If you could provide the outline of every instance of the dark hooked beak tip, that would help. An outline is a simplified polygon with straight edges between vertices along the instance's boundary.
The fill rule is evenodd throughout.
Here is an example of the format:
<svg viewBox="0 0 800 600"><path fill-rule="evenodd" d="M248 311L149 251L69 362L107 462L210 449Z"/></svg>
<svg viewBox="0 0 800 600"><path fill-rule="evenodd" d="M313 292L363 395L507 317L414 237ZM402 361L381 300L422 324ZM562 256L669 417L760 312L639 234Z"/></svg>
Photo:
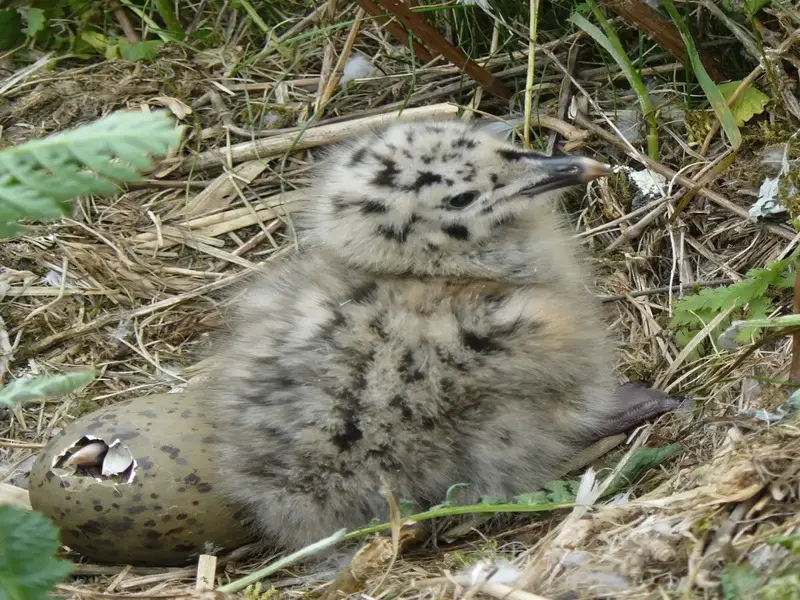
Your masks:
<svg viewBox="0 0 800 600"><path fill-rule="evenodd" d="M530 186L526 187L523 191L531 193L541 193L585 183L612 174L615 169L611 166L586 157L574 156L570 157L538 158L531 161L540 174L544 171L545 176Z"/></svg>

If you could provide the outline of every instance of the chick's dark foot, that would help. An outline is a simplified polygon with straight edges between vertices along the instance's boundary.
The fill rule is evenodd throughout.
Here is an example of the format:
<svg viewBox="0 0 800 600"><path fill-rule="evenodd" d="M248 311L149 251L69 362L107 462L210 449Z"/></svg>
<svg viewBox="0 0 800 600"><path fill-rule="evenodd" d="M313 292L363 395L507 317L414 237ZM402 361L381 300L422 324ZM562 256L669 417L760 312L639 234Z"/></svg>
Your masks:
<svg viewBox="0 0 800 600"><path fill-rule="evenodd" d="M677 409L686 399L681 396L672 396L660 390L651 387L648 382L640 381L630 381L620 386L617 393L622 408L619 412L594 430L598 439L609 436L620 434L664 413Z"/></svg>

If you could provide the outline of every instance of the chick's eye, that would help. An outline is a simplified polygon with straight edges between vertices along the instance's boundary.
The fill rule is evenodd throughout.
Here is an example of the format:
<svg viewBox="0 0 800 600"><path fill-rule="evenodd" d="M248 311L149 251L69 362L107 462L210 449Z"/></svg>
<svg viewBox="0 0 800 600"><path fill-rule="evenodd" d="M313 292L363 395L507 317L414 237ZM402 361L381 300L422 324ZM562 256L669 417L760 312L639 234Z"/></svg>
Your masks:
<svg viewBox="0 0 800 600"><path fill-rule="evenodd" d="M447 203L449 207L459 209L465 208L474 202L480 195L478 191L467 191L450 197Z"/></svg>

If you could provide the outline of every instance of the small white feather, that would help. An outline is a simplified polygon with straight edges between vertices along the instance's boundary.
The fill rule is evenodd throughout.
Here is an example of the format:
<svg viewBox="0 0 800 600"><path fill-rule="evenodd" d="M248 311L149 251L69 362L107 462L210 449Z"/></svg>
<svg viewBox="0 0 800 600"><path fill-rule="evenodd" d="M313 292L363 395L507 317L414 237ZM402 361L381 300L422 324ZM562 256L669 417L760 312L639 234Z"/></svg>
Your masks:
<svg viewBox="0 0 800 600"><path fill-rule="evenodd" d="M370 59L364 55L359 53L354 53L346 62L343 69L343 74L339 83L343 87L352 80L368 77L374 69L374 66Z"/></svg>

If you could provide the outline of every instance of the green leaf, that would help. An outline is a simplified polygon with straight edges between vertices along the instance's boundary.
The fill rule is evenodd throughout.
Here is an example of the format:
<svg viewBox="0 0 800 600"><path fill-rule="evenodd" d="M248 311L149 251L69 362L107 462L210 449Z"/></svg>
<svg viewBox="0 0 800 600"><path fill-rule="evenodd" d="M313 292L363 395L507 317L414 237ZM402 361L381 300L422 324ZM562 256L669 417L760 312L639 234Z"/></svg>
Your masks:
<svg viewBox="0 0 800 600"><path fill-rule="evenodd" d="M98 32L85 30L80 32L80 39L91 46L91 47L100 52L104 52L106 50L107 42L106 36Z"/></svg>
<svg viewBox="0 0 800 600"><path fill-rule="evenodd" d="M741 127L744 123L748 121L756 114L762 114L770 99L767 95L763 93L750 83L743 91L736 100L730 107L731 112L736 120L737 126ZM734 81L717 85L727 104L742 81Z"/></svg>
<svg viewBox="0 0 800 600"><path fill-rule="evenodd" d="M693 70L721 125L732 146L736 149L740 147L742 140L741 133L736 125L736 121L719 89L710 77L701 62L690 31L678 12L671 0L662 0L663 5L678 28L686 49L686 53Z"/></svg>
<svg viewBox="0 0 800 600"><path fill-rule="evenodd" d="M758 573L752 568L748 566L742 566L734 564L727 564L721 575L722 591L724 600L742 600L749 597L749 595L757 589L759 583Z"/></svg>
<svg viewBox="0 0 800 600"><path fill-rule="evenodd" d="M9 50L24 40L22 21L21 17L17 10L13 8L0 10L0 51Z"/></svg>
<svg viewBox="0 0 800 600"><path fill-rule="evenodd" d="M21 378L13 381L0 389L0 406L13 407L20 404L45 397L59 396L70 392L92 381L96 374L92 371L84 371L59 375L34 378Z"/></svg>
<svg viewBox="0 0 800 600"><path fill-rule="evenodd" d="M414 506L413 502L407 499L399 499L398 504L400 511L400 516L404 519L414 513ZM378 518L377 523L381 522Z"/></svg>
<svg viewBox="0 0 800 600"><path fill-rule="evenodd" d="M680 348L684 348L695 338L698 333L697 330L682 329L678 329L675 333L675 340Z"/></svg>
<svg viewBox="0 0 800 600"><path fill-rule="evenodd" d="M43 9L30 7L27 11L27 34L29 38L35 38L40 33L44 32L46 28L46 17Z"/></svg>
<svg viewBox="0 0 800 600"><path fill-rule="evenodd" d="M633 454L612 483L610 489L621 489L626 487L636 480L637 477L644 472L657 466L670 457L680 452L682 448L678 443L659 448L640 448Z"/></svg>
<svg viewBox="0 0 800 600"><path fill-rule="evenodd" d="M35 140L0 152L0 236L14 235L18 229L17 222L22 219L53 219L64 215L69 208L69 201L80 195L103 195L115 193L118 189L116 182L134 181L140 179L138 171L152 167L152 156L165 156L171 146L178 143L181 135L167 111L160 110L150 113L120 111L93 123L40 140Z"/></svg>
<svg viewBox="0 0 800 600"><path fill-rule="evenodd" d="M797 568L793 569L789 568L788 572L778 577L772 577L765 586L758 590L758 600L797 600L800 596L800 574Z"/></svg>
<svg viewBox="0 0 800 600"><path fill-rule="evenodd" d="M450 507L457 506L458 502L456 497L458 489L463 488L470 487L470 484L466 483L456 483L449 487L446 493L445 500L440 504L428 510L433 510Z"/></svg>
<svg viewBox="0 0 800 600"><path fill-rule="evenodd" d="M157 56L159 47L164 43L160 40L154 40L131 43L121 38L119 45L119 50L122 58L128 61L135 62L146 60L152 60Z"/></svg>
<svg viewBox="0 0 800 600"><path fill-rule="evenodd" d="M501 497L493 496L483 496L480 500L479 504L484 505L497 505L506 503L506 499Z"/></svg>
<svg viewBox="0 0 800 600"><path fill-rule="evenodd" d="M11 505L0 505L0 590L4 591L3 597L13 600L45 600L54 586L72 572L73 566L71 562L55 558L59 545L59 531L42 513L27 510Z"/></svg>
<svg viewBox="0 0 800 600"><path fill-rule="evenodd" d="M769 262L765 268L750 268L743 280L725 287L715 288L706 288L695 294L689 295L676 303L670 324L670 328L676 331L676 341L683 347L709 322L722 310L733 307L734 311L730 316L735 319L764 317L772 311L774 307L767 295L771 287L784 288L791 288L794 284L795 277L793 272L787 272L787 268L797 260L794 251L789 257ZM749 327L738 331L736 339L745 343L750 336L758 332L758 327ZM730 317L719 324L715 331L720 333L730 325ZM747 305L746 314L744 310Z"/></svg>
<svg viewBox="0 0 800 600"><path fill-rule="evenodd" d="M547 501L557 503L574 501L577 493L577 482L558 480L545 483L542 487L549 492L547 495Z"/></svg>
<svg viewBox="0 0 800 600"><path fill-rule="evenodd" d="M735 10L740 10L751 16L755 15L760 10L771 3L771 0L745 0L743 4L739 6L740 2L731 3L731 0L723 0L722 5L725 10L731 12Z"/></svg>
<svg viewBox="0 0 800 600"><path fill-rule="evenodd" d="M627 55L621 42L613 29L594 2L590 0L590 5L596 18L600 21L605 33L577 12L571 14L569 20L592 37L596 43L608 52L623 72L639 100L643 114L648 123L648 154L653 160L658 160L658 141L654 110L647 88L640 75Z"/></svg>
<svg viewBox="0 0 800 600"><path fill-rule="evenodd" d="M800 534L793 534L789 535L768 537L765 541L770 544L777 544L787 549L794 555L800 558Z"/></svg>
<svg viewBox="0 0 800 600"><path fill-rule="evenodd" d="M515 503L523 505L539 505L546 504L549 502L547 494L545 491L537 491L537 492L522 494L514 497L513 499Z"/></svg>
<svg viewBox="0 0 800 600"><path fill-rule="evenodd" d="M753 16L763 8L767 6L771 3L771 0L745 0L744 5L744 10L748 15Z"/></svg>

